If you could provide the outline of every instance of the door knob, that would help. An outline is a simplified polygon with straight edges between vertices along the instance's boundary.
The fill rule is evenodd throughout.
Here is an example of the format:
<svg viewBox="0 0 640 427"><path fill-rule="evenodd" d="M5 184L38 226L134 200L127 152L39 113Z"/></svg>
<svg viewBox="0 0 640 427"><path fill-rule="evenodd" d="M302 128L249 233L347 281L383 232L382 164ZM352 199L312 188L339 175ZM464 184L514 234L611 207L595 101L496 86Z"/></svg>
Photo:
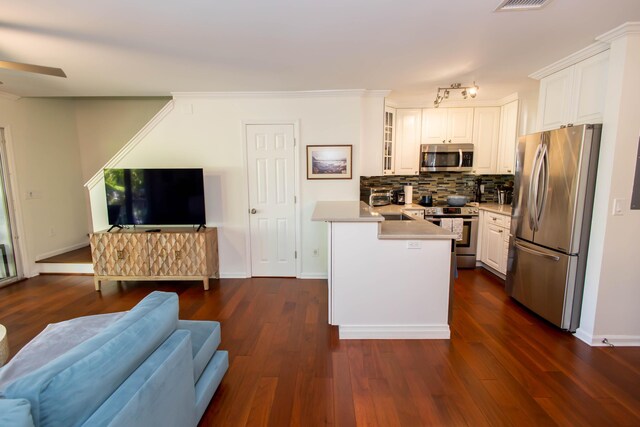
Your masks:
<svg viewBox="0 0 640 427"><path fill-rule="evenodd" d="M250 214L256 214L257 212L258 211L254 208L253 208L251 209L250 210Z"/></svg>

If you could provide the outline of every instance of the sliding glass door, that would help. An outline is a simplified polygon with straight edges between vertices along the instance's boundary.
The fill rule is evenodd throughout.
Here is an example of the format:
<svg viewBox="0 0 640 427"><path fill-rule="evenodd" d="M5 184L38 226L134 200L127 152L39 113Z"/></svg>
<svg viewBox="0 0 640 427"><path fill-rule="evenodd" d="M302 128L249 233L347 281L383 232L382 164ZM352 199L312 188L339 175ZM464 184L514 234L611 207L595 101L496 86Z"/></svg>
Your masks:
<svg viewBox="0 0 640 427"><path fill-rule="evenodd" d="M0 287L15 281L20 278L16 257L17 250L14 227L13 209L9 176L8 170L7 153L4 133L4 129L0 127Z"/></svg>

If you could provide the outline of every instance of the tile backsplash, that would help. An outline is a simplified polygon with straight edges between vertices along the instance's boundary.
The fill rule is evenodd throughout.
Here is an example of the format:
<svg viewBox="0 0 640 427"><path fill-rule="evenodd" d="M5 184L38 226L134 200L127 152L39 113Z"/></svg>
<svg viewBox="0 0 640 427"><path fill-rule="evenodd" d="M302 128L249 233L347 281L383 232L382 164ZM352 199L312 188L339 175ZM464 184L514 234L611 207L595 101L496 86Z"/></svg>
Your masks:
<svg viewBox="0 0 640 427"><path fill-rule="evenodd" d="M398 176L394 175L380 176L360 176L360 188L361 196L365 193L364 189L371 187L391 187L395 189L400 189L405 185L413 185L413 203L417 202L422 195L431 194L434 200L445 201L448 195L456 194L469 196L469 200L474 200L476 181L479 176L455 172L432 172L428 174L413 176ZM481 175L480 177L485 187L482 201L497 202L496 187L514 180L514 175Z"/></svg>

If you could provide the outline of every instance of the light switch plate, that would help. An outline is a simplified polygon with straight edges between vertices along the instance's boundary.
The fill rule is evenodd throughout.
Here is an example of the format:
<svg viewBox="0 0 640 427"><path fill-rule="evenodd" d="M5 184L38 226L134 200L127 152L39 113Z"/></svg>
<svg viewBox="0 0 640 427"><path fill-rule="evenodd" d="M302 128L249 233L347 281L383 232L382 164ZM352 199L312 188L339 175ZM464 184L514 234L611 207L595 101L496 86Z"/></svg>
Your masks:
<svg viewBox="0 0 640 427"><path fill-rule="evenodd" d="M624 211L624 207L626 203L626 199L614 199L613 204L613 208L612 215L617 216L622 216Z"/></svg>

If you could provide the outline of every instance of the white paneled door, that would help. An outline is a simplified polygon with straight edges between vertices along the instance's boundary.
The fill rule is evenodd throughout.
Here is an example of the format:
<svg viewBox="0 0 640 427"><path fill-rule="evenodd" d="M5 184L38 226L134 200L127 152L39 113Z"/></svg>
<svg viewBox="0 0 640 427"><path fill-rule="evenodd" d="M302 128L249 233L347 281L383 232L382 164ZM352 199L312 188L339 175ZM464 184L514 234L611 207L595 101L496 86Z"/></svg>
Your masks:
<svg viewBox="0 0 640 427"><path fill-rule="evenodd" d="M248 166L251 260L252 276L296 276L295 199L295 151L294 126L290 124L246 125L247 156Z"/></svg>

